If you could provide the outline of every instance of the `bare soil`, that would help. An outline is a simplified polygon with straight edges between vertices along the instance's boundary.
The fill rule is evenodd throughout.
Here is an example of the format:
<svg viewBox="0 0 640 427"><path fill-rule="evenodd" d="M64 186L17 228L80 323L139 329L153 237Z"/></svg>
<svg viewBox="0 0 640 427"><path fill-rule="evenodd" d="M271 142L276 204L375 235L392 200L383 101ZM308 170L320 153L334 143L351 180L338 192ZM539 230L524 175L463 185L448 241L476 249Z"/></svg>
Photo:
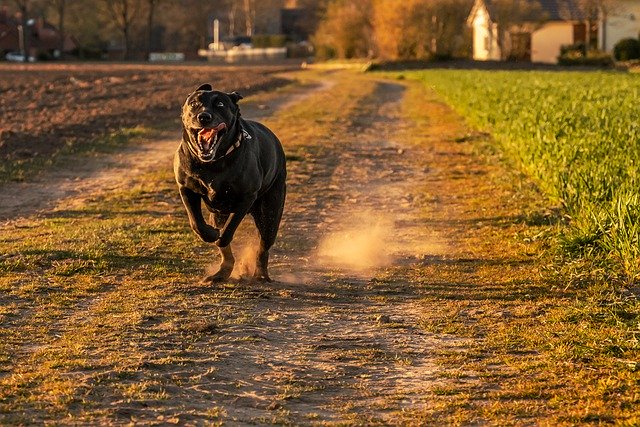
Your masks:
<svg viewBox="0 0 640 427"><path fill-rule="evenodd" d="M515 194L506 194L494 184L495 169L477 159L461 120L436 99L425 97L421 103L429 122L417 124L406 117L407 84L353 75L351 85L371 85L372 91L356 100L357 108L346 118L340 108L323 124L333 127L334 142L288 134L277 114L299 104L324 102L332 90L344 90L339 77L327 72L319 83L270 95L243 113L269 122L278 134L287 135L289 194L280 238L272 253L272 284L256 284L241 279L213 288L198 284L196 277L183 279L174 287L142 300L126 283L106 288L100 295L68 308L44 343L22 346L2 378L6 384L20 380L44 350L61 353L70 342L83 348L83 358L95 361L95 367L64 372L78 387L69 403L63 403L65 418L49 419L55 411L34 403L0 417L11 422L190 424L221 422L229 425L264 424L428 424L434 422L483 423L482 410L456 418L448 395L475 391L480 406L487 390L497 390L508 366L481 367L455 357L481 351L482 335L453 334L433 327L434 313L449 311L466 327L473 327L476 317L495 317L496 325L512 317L509 298L492 294L492 289L520 281L514 295L532 291L530 278L538 272L534 256L508 240L519 223L509 205ZM12 198L23 204L18 208L1 202L0 215L15 221L42 209L53 211L125 188L145 173L169 166L177 141L172 133L159 140L134 145L115 155L93 162L73 178L57 171L28 188L14 186ZM117 292L143 313L133 330L123 323L120 336L136 355L130 361L123 347L118 358L126 361L126 376L98 364L112 348L110 341L83 343L83 332L111 337L100 317ZM19 192L29 193L40 186L40 202L30 207L27 194L20 202ZM147 388L123 398L123 387L130 391L142 383ZM499 307L486 308L483 300L499 300ZM250 227L245 227L238 244L251 235ZM518 415L518 422L533 422L529 415ZM540 399L531 399L530 406L542 407ZM29 391L36 400L43 387ZM159 278L157 286L172 286ZM454 356L444 364L443 355Z"/></svg>
<svg viewBox="0 0 640 427"><path fill-rule="evenodd" d="M232 67L190 66L172 66L98 64L91 66L83 64L32 64L26 65L0 64L0 162L24 161L51 156L66 145L81 143L110 133L119 129L135 126L161 125L165 122L173 122L177 116L176 107L184 100L186 92L205 82L211 82L220 90L236 90L247 95L282 85L286 81L273 77L273 73L283 71L286 67L257 67L250 69L240 69Z"/></svg>

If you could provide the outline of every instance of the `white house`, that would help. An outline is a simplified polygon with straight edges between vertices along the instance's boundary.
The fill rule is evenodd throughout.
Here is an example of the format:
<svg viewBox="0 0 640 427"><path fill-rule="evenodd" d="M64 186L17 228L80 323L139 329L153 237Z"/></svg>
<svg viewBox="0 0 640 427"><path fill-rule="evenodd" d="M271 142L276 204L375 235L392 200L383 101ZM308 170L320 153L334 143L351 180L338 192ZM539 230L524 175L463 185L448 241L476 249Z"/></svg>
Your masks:
<svg viewBox="0 0 640 427"><path fill-rule="evenodd" d="M599 45L600 49L611 52L616 43L625 38L638 38L640 31L640 0L609 0L604 6L600 13L599 26Z"/></svg>
<svg viewBox="0 0 640 427"><path fill-rule="evenodd" d="M491 60L498 60L502 59L501 50L498 44L498 25L492 21L487 3L481 0L476 0L468 19L468 23L471 27L473 32L473 59L482 61Z"/></svg>
<svg viewBox="0 0 640 427"><path fill-rule="evenodd" d="M531 20L517 25L512 25L504 30L500 41L496 19L498 12L495 0L476 0L468 18L468 23L473 29L473 58L477 60L494 60L511 59L547 63L556 63L562 46L580 43L586 43L601 50L611 52L616 43L625 38L638 38L640 34L640 0L603 0L598 17L588 17L580 4L586 4L586 0L529 0L538 7L532 9ZM591 26L592 21L597 21L597 26Z"/></svg>
<svg viewBox="0 0 640 427"><path fill-rule="evenodd" d="M504 29L501 44L499 40L497 17L498 11L494 0L476 0L468 19L468 23L473 29L473 58L477 60L492 60L511 59L547 63L556 63L562 46L587 41L588 37L587 30L589 26L583 11L579 6L577 0L537 0L531 11L531 19L509 27Z"/></svg>

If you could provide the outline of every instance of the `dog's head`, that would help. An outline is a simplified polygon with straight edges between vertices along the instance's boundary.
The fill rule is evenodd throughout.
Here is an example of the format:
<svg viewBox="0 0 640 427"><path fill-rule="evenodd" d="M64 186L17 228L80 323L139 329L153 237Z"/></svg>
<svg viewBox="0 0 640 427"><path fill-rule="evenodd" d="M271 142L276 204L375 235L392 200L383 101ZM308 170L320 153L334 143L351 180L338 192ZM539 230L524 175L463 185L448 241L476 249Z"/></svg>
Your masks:
<svg viewBox="0 0 640 427"><path fill-rule="evenodd" d="M236 92L228 93L214 91L210 84L203 84L187 97L182 109L182 118L184 138L190 149L202 162L209 162L214 160L221 147L228 146L230 138L228 138L234 128L240 114L237 102L243 97Z"/></svg>

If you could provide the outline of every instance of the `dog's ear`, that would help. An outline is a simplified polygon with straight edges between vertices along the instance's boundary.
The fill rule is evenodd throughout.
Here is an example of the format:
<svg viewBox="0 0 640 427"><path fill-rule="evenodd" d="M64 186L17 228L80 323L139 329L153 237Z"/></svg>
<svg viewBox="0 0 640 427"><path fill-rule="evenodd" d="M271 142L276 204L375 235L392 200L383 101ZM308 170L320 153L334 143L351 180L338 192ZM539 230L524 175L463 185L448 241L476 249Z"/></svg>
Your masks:
<svg viewBox="0 0 640 427"><path fill-rule="evenodd" d="M226 94L230 97L234 104L237 104L239 100L243 99L243 96L242 96L238 93L234 91L235 92L233 92Z"/></svg>
<svg viewBox="0 0 640 427"><path fill-rule="evenodd" d="M207 84L203 84L196 89L196 91L212 91L213 89L211 84L205 83Z"/></svg>

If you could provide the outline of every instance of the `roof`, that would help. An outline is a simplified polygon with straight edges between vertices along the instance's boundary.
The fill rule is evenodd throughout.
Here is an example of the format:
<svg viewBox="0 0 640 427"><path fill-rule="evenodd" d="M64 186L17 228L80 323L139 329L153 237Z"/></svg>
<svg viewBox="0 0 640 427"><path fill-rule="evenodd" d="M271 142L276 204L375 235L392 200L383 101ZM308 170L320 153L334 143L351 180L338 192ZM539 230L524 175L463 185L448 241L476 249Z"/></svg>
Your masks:
<svg viewBox="0 0 640 427"><path fill-rule="evenodd" d="M538 5L546 21L582 21L586 19L586 15L585 10L582 6L585 0L527 0L533 5ZM474 15L479 5L483 2L490 16L494 16L498 2L497 0L477 0L471 15ZM530 20L535 21L540 20L538 16L532 16Z"/></svg>
<svg viewBox="0 0 640 427"><path fill-rule="evenodd" d="M548 20L559 21L586 20L586 16L584 10L578 0L537 0L544 12L548 14Z"/></svg>

